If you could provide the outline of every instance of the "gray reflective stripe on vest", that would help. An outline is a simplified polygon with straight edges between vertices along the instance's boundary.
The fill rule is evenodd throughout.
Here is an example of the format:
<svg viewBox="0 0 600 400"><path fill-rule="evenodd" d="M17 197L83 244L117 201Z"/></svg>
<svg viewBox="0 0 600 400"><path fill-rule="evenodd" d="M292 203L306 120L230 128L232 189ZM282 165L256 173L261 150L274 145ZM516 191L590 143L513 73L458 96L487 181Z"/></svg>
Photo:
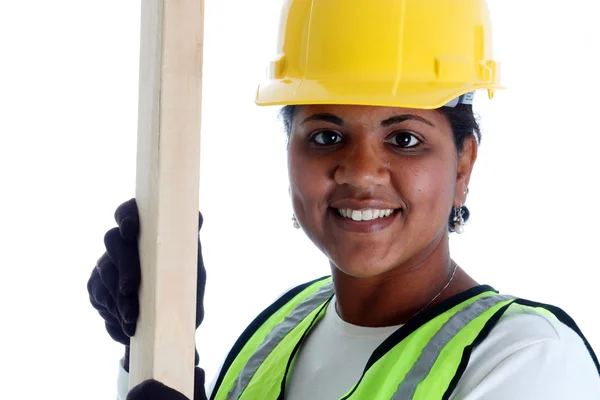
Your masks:
<svg viewBox="0 0 600 400"><path fill-rule="evenodd" d="M282 340L287 334L291 331L314 310L321 305L333 295L333 283L329 282L296 306L291 312L281 323L274 327L248 361L238 376L237 376L232 388L227 395L227 399L238 399L241 395L260 366L273 350Z"/></svg>
<svg viewBox="0 0 600 400"><path fill-rule="evenodd" d="M482 298L467 306L452 316L429 341L421 353L419 357L406 376L404 380L400 383L396 392L393 396L391 400L407 400L412 399L416 391L417 385L427 377L445 345L473 320L492 307L503 301L512 299L515 297L503 295L497 295Z"/></svg>

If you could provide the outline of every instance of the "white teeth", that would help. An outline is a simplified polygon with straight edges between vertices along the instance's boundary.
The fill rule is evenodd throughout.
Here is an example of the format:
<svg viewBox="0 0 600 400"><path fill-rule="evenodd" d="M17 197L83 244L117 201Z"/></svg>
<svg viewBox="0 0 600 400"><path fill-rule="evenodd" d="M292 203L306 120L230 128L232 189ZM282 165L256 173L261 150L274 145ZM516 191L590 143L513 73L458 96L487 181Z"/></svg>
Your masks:
<svg viewBox="0 0 600 400"><path fill-rule="evenodd" d="M362 210L342 209L338 209L338 212L342 217L349 218L355 221L367 221L372 220L378 218L382 218L390 216L394 210L390 209L372 209Z"/></svg>

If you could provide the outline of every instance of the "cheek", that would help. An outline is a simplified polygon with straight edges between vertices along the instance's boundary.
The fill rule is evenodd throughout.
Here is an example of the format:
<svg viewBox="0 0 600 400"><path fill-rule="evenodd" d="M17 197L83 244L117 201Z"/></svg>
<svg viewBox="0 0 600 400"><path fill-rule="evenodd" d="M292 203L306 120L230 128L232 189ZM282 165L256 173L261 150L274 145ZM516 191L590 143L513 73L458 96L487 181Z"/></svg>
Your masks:
<svg viewBox="0 0 600 400"><path fill-rule="evenodd" d="M333 181L330 176L328 163L322 158L307 156L297 149L297 145L292 142L288 152L288 167L289 179L293 205L296 216L306 224L310 222L311 215L322 212L327 203L327 199L333 185Z"/></svg>
<svg viewBox="0 0 600 400"><path fill-rule="evenodd" d="M443 223L447 220L447 215L452 205L454 189L456 181L456 173L454 165L443 158L439 157L428 157L428 159L418 163L413 164L404 174L397 176L395 184L399 187L409 204L409 210L413 217L419 218L419 223L423 223L423 219L441 219Z"/></svg>

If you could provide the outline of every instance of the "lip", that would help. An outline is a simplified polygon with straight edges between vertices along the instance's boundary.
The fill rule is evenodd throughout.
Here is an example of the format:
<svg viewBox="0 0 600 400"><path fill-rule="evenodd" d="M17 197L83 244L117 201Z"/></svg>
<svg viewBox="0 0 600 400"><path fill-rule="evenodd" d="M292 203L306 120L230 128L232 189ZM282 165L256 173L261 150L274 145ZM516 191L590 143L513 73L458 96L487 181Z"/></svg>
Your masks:
<svg viewBox="0 0 600 400"><path fill-rule="evenodd" d="M354 233L376 233L384 230L394 223L401 213L402 209L395 208L393 213L389 217L378 218L367 221L356 221L347 217L343 217L338 213L337 208L329 208L329 213L335 224L343 230ZM352 209L359 210L373 208L381 209L382 208L391 209L394 207L364 207L362 208L354 208ZM339 207L342 208L351 208L353 207Z"/></svg>

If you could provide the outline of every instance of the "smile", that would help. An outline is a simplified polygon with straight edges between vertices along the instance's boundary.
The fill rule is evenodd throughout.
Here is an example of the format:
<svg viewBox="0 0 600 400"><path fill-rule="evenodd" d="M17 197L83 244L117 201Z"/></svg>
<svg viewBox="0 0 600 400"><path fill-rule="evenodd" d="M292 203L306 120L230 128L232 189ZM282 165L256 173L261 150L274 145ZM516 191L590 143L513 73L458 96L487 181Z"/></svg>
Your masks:
<svg viewBox="0 0 600 400"><path fill-rule="evenodd" d="M380 218L384 218L389 216L395 211L392 209L375 209L357 210L353 210L349 208L344 209L337 209L338 214L343 217L357 221L368 221Z"/></svg>

